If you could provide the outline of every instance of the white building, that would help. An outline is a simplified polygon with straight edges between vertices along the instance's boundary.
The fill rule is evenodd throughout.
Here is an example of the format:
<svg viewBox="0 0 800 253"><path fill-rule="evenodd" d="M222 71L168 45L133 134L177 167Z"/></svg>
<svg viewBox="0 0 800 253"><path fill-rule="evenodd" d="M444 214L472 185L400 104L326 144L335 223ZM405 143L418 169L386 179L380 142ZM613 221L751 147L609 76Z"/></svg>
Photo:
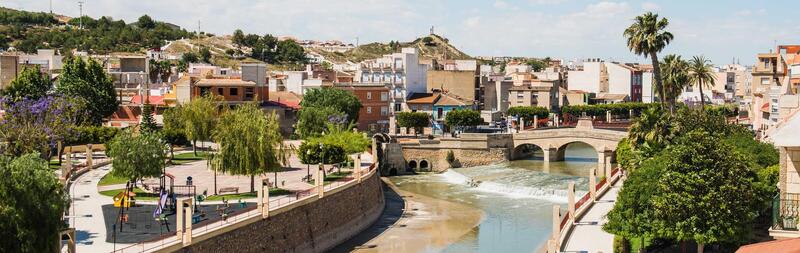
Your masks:
<svg viewBox="0 0 800 253"><path fill-rule="evenodd" d="M367 60L358 65L354 79L361 83L386 83L391 84L391 95L390 104L395 112L399 111L408 110L406 103L407 96L412 93L423 93L427 92L427 73L428 65L419 63L419 52L417 48L403 48L400 53L387 54L380 58L371 60Z"/></svg>
<svg viewBox="0 0 800 253"><path fill-rule="evenodd" d="M23 54L19 55L19 64L23 64L40 65L40 70L44 73L48 73L53 74L57 71L62 69L63 65L63 56L56 54L55 50L51 49L38 49L36 54Z"/></svg>
<svg viewBox="0 0 800 253"><path fill-rule="evenodd" d="M567 86L568 90L577 91L582 91L596 94L598 98L607 97L628 97L624 100L635 102L653 102L652 75L647 65L631 64L625 64L613 62L605 62L595 59L591 59L588 61L583 62L582 68L578 67L574 70L568 71Z"/></svg>
<svg viewBox="0 0 800 253"><path fill-rule="evenodd" d="M321 78L311 78L312 75L310 70L306 71L279 71L273 72L273 76L269 80L268 86L270 92L279 91L283 91L292 92L296 94L304 95L307 90L321 87L323 82Z"/></svg>

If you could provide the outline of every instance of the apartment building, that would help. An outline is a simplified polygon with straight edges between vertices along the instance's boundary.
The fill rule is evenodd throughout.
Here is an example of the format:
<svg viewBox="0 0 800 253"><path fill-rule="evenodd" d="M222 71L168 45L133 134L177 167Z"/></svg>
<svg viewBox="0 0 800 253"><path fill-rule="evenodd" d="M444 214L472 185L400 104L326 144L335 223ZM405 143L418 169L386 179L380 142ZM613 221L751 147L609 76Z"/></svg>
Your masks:
<svg viewBox="0 0 800 253"><path fill-rule="evenodd" d="M779 151L780 168L778 185L779 191L779 195L773 205L776 209L773 213L772 225L769 230L770 236L776 239L796 238L800 238L800 232L797 225L800 218L797 211L798 206L800 206L800 138L797 138L797 133L800 132L800 113L795 112L778 126L772 142Z"/></svg>
<svg viewBox="0 0 800 253"><path fill-rule="evenodd" d="M355 78L359 83L379 83L390 84L390 105L393 112L408 110L406 103L406 97L411 93L424 93L427 89L427 77L428 65L421 64L419 60L419 50L416 48L403 48L400 53L387 54L380 58L361 62L357 67Z"/></svg>
<svg viewBox="0 0 800 253"><path fill-rule="evenodd" d="M537 106L544 107L551 110L558 110L559 106L559 97L560 80L546 80L540 79L532 73L514 73L510 75L513 86L508 89L508 107L521 106Z"/></svg>
<svg viewBox="0 0 800 253"><path fill-rule="evenodd" d="M764 138L780 120L785 118L789 113L797 107L793 102L797 93L797 84L800 83L800 73L795 74L789 73L793 70L800 69L800 67L794 68L792 67L800 65L800 45L779 45L775 51L770 50L770 52L757 54L757 61L753 67L751 72L752 80L750 91L750 105L748 112L749 118L754 130L759 131ZM785 103L781 103L783 99Z"/></svg>
<svg viewBox="0 0 800 253"><path fill-rule="evenodd" d="M427 91L438 90L449 94L452 96L456 96L470 104L475 104L478 108L482 108L482 104L484 92L481 86L480 77L477 66L476 60L449 60L440 65L435 63L433 69L427 71Z"/></svg>
<svg viewBox="0 0 800 253"><path fill-rule="evenodd" d="M352 93L358 98L362 105L360 110L357 124L359 130L366 131L373 133L386 133L389 129L389 118L391 113L390 108L390 84L372 83L337 83L333 86L338 89L346 90Z"/></svg>
<svg viewBox="0 0 800 253"><path fill-rule="evenodd" d="M651 67L648 65L632 64L629 63L625 64L613 62L607 62L597 59L591 59L584 62L581 66L567 72L567 86L568 90L578 90L590 93L595 94L593 103L635 102L652 102L654 95L652 87L652 80Z"/></svg>
<svg viewBox="0 0 800 253"><path fill-rule="evenodd" d="M47 74L51 79L63 69L63 56L57 55L55 50L51 49L39 49L36 54L12 53L7 53L0 55L0 89L5 88L21 72L24 67L30 67L38 69L42 73Z"/></svg>

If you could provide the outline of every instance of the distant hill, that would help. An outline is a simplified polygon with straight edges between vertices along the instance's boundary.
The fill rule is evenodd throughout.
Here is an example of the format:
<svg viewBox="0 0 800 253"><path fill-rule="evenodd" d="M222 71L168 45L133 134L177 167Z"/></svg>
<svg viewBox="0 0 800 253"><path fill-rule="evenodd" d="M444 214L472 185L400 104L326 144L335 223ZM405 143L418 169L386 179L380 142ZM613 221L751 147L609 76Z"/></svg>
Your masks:
<svg viewBox="0 0 800 253"><path fill-rule="evenodd" d="M455 47L449 44L449 40L436 34L418 38L411 42L370 43L362 45L344 52L331 52L320 49L312 48L307 50L324 56L327 60L338 63L353 62L359 62L364 60L378 58L386 54L400 52L402 48L411 47L419 48L422 59L435 59L439 60L450 59L472 59L472 57L464 53Z"/></svg>

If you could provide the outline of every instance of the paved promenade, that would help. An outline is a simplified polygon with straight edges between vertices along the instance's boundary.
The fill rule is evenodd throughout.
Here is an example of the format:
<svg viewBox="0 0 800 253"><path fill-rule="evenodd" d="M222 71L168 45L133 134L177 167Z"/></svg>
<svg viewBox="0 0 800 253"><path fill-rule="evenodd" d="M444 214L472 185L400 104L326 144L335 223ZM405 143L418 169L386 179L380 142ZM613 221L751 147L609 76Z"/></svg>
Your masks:
<svg viewBox="0 0 800 253"><path fill-rule="evenodd" d="M595 202L591 208L576 224L568 238L564 241L563 252L585 252L590 253L601 252L608 253L613 252L613 239L614 235L606 232L602 230L602 225L606 223L605 215L614 207L615 200L622 185L622 180L618 180L599 200Z"/></svg>

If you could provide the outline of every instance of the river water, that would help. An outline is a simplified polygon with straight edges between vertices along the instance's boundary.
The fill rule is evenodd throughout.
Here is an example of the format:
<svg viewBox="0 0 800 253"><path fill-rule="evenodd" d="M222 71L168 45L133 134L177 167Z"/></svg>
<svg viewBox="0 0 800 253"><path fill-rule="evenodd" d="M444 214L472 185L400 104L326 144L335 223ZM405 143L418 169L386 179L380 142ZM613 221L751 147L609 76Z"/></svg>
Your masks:
<svg viewBox="0 0 800 253"><path fill-rule="evenodd" d="M566 207L568 182L576 182L577 197L587 192L589 171L596 166L596 152L587 144L575 143L568 146L566 153L566 161L545 163L539 157L502 163L497 165L452 169L440 174L433 174L392 177L391 181L401 190L429 197L438 201L459 203L468 208L472 208L482 211L483 215L478 225L452 243L444 247L430 247L425 251L434 252L533 252L541 248L546 242L552 231L552 205L561 205L563 211Z"/></svg>

